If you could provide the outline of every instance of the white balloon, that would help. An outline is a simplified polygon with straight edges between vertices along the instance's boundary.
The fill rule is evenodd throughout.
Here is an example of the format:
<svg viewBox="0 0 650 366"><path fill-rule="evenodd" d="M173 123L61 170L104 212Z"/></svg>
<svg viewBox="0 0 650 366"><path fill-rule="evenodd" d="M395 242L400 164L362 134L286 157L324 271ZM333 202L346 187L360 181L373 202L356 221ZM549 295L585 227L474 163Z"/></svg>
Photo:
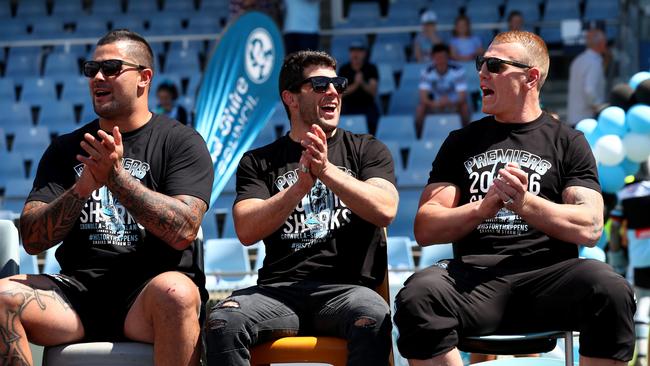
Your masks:
<svg viewBox="0 0 650 366"><path fill-rule="evenodd" d="M621 138L617 135L605 135L597 140L593 148L595 157L602 165L609 166L617 165L623 161L626 155L626 151Z"/></svg>
<svg viewBox="0 0 650 366"><path fill-rule="evenodd" d="M642 134L630 132L623 137L623 142L625 146L626 154L629 160L640 163L645 162L649 158L650 154L650 135L646 134Z"/></svg>

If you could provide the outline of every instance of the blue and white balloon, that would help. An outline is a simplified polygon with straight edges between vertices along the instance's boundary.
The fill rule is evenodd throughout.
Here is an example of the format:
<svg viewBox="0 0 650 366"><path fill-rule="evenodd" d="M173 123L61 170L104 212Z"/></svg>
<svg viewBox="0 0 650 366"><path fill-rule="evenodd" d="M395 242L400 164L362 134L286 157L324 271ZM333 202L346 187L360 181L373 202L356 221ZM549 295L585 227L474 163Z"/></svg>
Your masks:
<svg viewBox="0 0 650 366"><path fill-rule="evenodd" d="M615 193L625 186L624 180L626 176L624 169L620 166L608 166L598 165L599 178L602 190L607 193Z"/></svg>
<svg viewBox="0 0 650 366"><path fill-rule="evenodd" d="M597 140L593 148L594 155L597 161L603 165L608 166L612 166L620 164L625 159L626 151L623 142L619 136L610 134L602 137Z"/></svg>
<svg viewBox="0 0 650 366"><path fill-rule="evenodd" d="M627 133L626 117L625 112L622 108L614 106L610 106L602 110L598 117L598 127L597 129L601 131L603 135L613 134L622 137Z"/></svg>
<svg viewBox="0 0 650 366"><path fill-rule="evenodd" d="M627 111L626 118L626 123L629 128L630 132L638 133L643 134L650 134L650 106L642 104L636 104Z"/></svg>
<svg viewBox="0 0 650 366"><path fill-rule="evenodd" d="M633 75L630 79L628 83L629 85L632 89L636 89L636 88L639 84L647 79L650 79L650 72L644 71L640 71Z"/></svg>
<svg viewBox="0 0 650 366"><path fill-rule="evenodd" d="M622 141L625 146L625 150L627 158L632 161L640 163L645 161L649 158L650 154L650 135L646 134L642 134L631 132L624 136Z"/></svg>

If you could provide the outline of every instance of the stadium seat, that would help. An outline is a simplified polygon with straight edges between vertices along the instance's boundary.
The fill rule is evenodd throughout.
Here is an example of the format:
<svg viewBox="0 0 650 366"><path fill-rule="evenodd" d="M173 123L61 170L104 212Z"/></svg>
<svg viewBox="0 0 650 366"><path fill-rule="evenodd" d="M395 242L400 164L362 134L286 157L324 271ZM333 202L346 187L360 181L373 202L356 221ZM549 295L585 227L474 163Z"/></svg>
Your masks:
<svg viewBox="0 0 650 366"><path fill-rule="evenodd" d="M27 32L27 21L23 18L4 18L0 23L0 40L7 41L23 40L29 38L29 34Z"/></svg>
<svg viewBox="0 0 650 366"><path fill-rule="evenodd" d="M175 13L179 13L192 12L195 10L193 1L176 1L168 0L164 2L164 6L163 10L166 12Z"/></svg>
<svg viewBox="0 0 650 366"><path fill-rule="evenodd" d="M0 220L0 242L2 245L0 248L0 278L7 277L19 273L19 265L20 261L19 248L20 247L18 231L12 220Z"/></svg>
<svg viewBox="0 0 650 366"><path fill-rule="evenodd" d="M23 18L30 18L36 16L47 16L46 0L22 0L18 2L17 1L16 17Z"/></svg>
<svg viewBox="0 0 650 366"><path fill-rule="evenodd" d="M205 242L205 257L206 288L210 291L230 291L252 285L251 278L251 268L246 247L236 238L225 238L221 239L210 239Z"/></svg>
<svg viewBox="0 0 650 366"><path fill-rule="evenodd" d="M453 249L452 244L448 243L446 244L434 244L422 247L420 254L420 260L418 266L419 269L423 269L428 267L436 263L441 260L446 259L453 259Z"/></svg>
<svg viewBox="0 0 650 366"><path fill-rule="evenodd" d="M194 34L215 34L220 32L221 26L218 19L213 17L197 17L199 16L189 18L187 29L187 33Z"/></svg>
<svg viewBox="0 0 650 366"><path fill-rule="evenodd" d="M417 140L415 130L414 119L412 115L391 115L381 116L379 120L376 133L376 137L380 140L384 141L387 140L401 141L405 144L409 144Z"/></svg>
<svg viewBox="0 0 650 366"><path fill-rule="evenodd" d="M42 16L38 16L36 17L31 17L30 21L32 28L31 38L38 39L57 39L66 37L67 34L65 33L62 19L60 17Z"/></svg>
<svg viewBox="0 0 650 366"><path fill-rule="evenodd" d="M159 11L158 2L155 0L139 0L135 1L126 1L126 13L133 14L148 14L149 16L153 15Z"/></svg>
<svg viewBox="0 0 650 366"><path fill-rule="evenodd" d="M26 199L32 189L33 179L25 178L11 178L6 180L5 185L5 191L4 196L3 209L19 213L22 212Z"/></svg>
<svg viewBox="0 0 650 366"><path fill-rule="evenodd" d="M14 138L12 148L12 152L14 152L22 154L25 160L31 160L34 164L41 160L40 159L43 153L49 145L51 140L48 128L41 126L37 127L21 126L6 130L9 133L14 133Z"/></svg>
<svg viewBox="0 0 650 366"><path fill-rule="evenodd" d="M415 83L406 86L402 79L402 81L396 91L391 95L388 110L388 114L393 115L414 115L417 106L419 102L419 92L417 84Z"/></svg>
<svg viewBox="0 0 650 366"><path fill-rule="evenodd" d="M411 88L417 89L419 83L422 76L422 72L427 68L429 64L425 63L421 63L409 62L404 65L401 76L400 82L400 86L408 86Z"/></svg>
<svg viewBox="0 0 650 366"><path fill-rule="evenodd" d="M431 167L418 166L396 172L396 176L398 188L400 189L404 188L421 189L426 186L430 173Z"/></svg>
<svg viewBox="0 0 650 366"><path fill-rule="evenodd" d="M380 13L379 4L376 2L351 2L350 5L346 21L334 25L337 28L351 28L374 27L379 26L380 20Z"/></svg>
<svg viewBox="0 0 650 366"><path fill-rule="evenodd" d="M96 16L98 15L88 16L87 15L83 17L78 19L75 26L75 35L79 36L88 37L99 37L105 34L108 29L106 18L100 15Z"/></svg>
<svg viewBox="0 0 650 366"><path fill-rule="evenodd" d="M7 144L6 135L3 128L0 127L0 154L8 152Z"/></svg>
<svg viewBox="0 0 650 366"><path fill-rule="evenodd" d="M122 29L124 28L141 34L144 33L145 28L144 27L143 18L137 16L129 15L117 15L112 22L112 29Z"/></svg>
<svg viewBox="0 0 650 366"><path fill-rule="evenodd" d="M62 93L61 96L61 100L70 102L76 105L83 105L91 102L91 99L89 86L88 79L84 77L79 76L77 77L71 77L64 80Z"/></svg>
<svg viewBox="0 0 650 366"><path fill-rule="evenodd" d="M179 19L178 14L165 13L161 13L154 17L150 18L148 22L149 26L144 35L154 36L159 35L177 35L183 32L181 25L181 19Z"/></svg>
<svg viewBox="0 0 650 366"><path fill-rule="evenodd" d="M5 75L12 77L17 84L21 84L27 78L37 77L40 73L40 55L35 57L34 56L22 55L16 54L13 50L19 47L12 47L12 48L7 59L5 70Z"/></svg>
<svg viewBox="0 0 650 366"><path fill-rule="evenodd" d="M56 260L55 253L60 244L58 244L46 250L45 257L45 261L42 273L49 274L56 274L60 273L61 269L59 262Z"/></svg>
<svg viewBox="0 0 650 366"><path fill-rule="evenodd" d="M8 100L0 100L0 110L5 111L0 114L0 128L5 128L5 133L9 133L9 130L18 126L31 126L33 123L31 108L28 104L19 102L12 102Z"/></svg>
<svg viewBox="0 0 650 366"><path fill-rule="evenodd" d="M409 2L403 1L396 1L390 3L387 16L382 25L389 27L400 26L418 26L420 23L420 15L419 13L420 9Z"/></svg>
<svg viewBox="0 0 650 366"><path fill-rule="evenodd" d="M388 228L389 232L394 236L407 236L411 237L413 234L414 219L417 212L421 188L416 189L399 189L400 200L397 214L395 218Z"/></svg>
<svg viewBox="0 0 650 366"><path fill-rule="evenodd" d="M59 346L45 348L44 359L44 365L55 366L153 366L153 345L145 343L133 342L90 342L86 343L80 343L66 344Z"/></svg>
<svg viewBox="0 0 650 366"><path fill-rule="evenodd" d="M401 72L403 66L406 62L406 57L404 45L399 42L383 41L375 41L371 49L370 62L375 63L373 64L383 63L391 65L392 70L396 72Z"/></svg>
<svg viewBox="0 0 650 366"><path fill-rule="evenodd" d="M0 100L10 101L15 102L16 100L15 87L15 83L11 77L0 78Z"/></svg>
<svg viewBox="0 0 650 366"><path fill-rule="evenodd" d="M237 238L236 230L234 224L234 218L232 214L232 209L225 217L223 227L222 238ZM234 194L229 194L225 192L221 194L233 198L230 200L231 204L234 200Z"/></svg>
<svg viewBox="0 0 650 366"><path fill-rule="evenodd" d="M580 19L580 12L579 5L577 0L547 0L543 20L548 22L549 21L559 21L567 19Z"/></svg>
<svg viewBox="0 0 650 366"><path fill-rule="evenodd" d="M47 77L27 77L22 84L22 91L20 97L20 101L29 105L40 105L48 101L56 101L56 87L54 81Z"/></svg>
<svg viewBox="0 0 650 366"><path fill-rule="evenodd" d="M26 178L26 174L23 155L19 153L13 152L6 152L2 151L0 154L0 161L4 162L0 166L0 188L6 188L6 181L9 179L21 179Z"/></svg>
<svg viewBox="0 0 650 366"><path fill-rule="evenodd" d="M122 11L122 6L120 1L93 1L92 6L91 13L94 15L100 15L106 17L112 17L112 16L116 17L121 15Z"/></svg>
<svg viewBox="0 0 650 366"><path fill-rule="evenodd" d="M466 14L470 19L473 24L478 23L495 23L499 22L500 18L499 10L498 6L491 3L493 2L485 1L477 2L475 1L466 7Z"/></svg>
<svg viewBox="0 0 650 366"><path fill-rule="evenodd" d="M87 14L84 12L82 5L82 1L78 0L54 0L52 7L52 16L66 18L74 18L79 19Z"/></svg>
<svg viewBox="0 0 650 366"><path fill-rule="evenodd" d="M330 46L330 55L334 57L337 61L338 68L349 61L349 47L352 43L357 42L361 42L367 45L368 43L367 36L364 34L352 34L350 35L336 35L332 36Z"/></svg>
<svg viewBox="0 0 650 366"><path fill-rule="evenodd" d="M44 104L41 110L38 125L41 126L47 127L49 132L53 134L59 135L70 132L76 128L77 126L74 114L74 109L73 104L65 100L63 100L45 105Z"/></svg>
<svg viewBox="0 0 650 366"><path fill-rule="evenodd" d="M540 20L540 7L538 1L508 1L506 4L504 15L506 17L513 11L517 11L521 12L524 19L526 23L531 24Z"/></svg>
<svg viewBox="0 0 650 366"><path fill-rule="evenodd" d="M409 155L407 160L406 169L430 169L444 138L443 139L433 140L423 140L414 142L411 146L409 151Z"/></svg>
<svg viewBox="0 0 650 366"><path fill-rule="evenodd" d="M21 274L39 274L38 264L37 263L37 256L28 254L25 250L21 244L20 249L20 253L19 255L20 259L19 272Z"/></svg>
<svg viewBox="0 0 650 366"><path fill-rule="evenodd" d="M459 129L462 127L460 116L456 113L450 113L448 114L430 114L425 117L423 130L421 137L422 140L438 140L446 138L451 131Z"/></svg>
<svg viewBox="0 0 650 366"><path fill-rule="evenodd" d="M166 73L174 73L185 76L201 73L200 64L198 54L196 51L188 50L183 50L175 52L169 52L167 55L164 68Z"/></svg>
<svg viewBox="0 0 650 366"><path fill-rule="evenodd" d="M585 11L583 19L586 21L602 20L611 19L618 19L620 12L620 5L618 1L585 0Z"/></svg>
<svg viewBox="0 0 650 366"><path fill-rule="evenodd" d="M400 142L397 140L390 140L392 139L384 140L380 139L386 146L390 152L393 159L396 178L404 168L404 162L402 156L402 152L401 154L402 147L400 147Z"/></svg>
<svg viewBox="0 0 650 366"><path fill-rule="evenodd" d="M383 63L381 62L376 65L378 70L378 95L389 95L393 93L396 88L396 84L392 67L389 63Z"/></svg>
<svg viewBox="0 0 650 366"><path fill-rule="evenodd" d="M5 19L10 18L12 14L11 13L11 5L9 0L0 0L0 18Z"/></svg>
<svg viewBox="0 0 650 366"><path fill-rule="evenodd" d="M357 115L341 115L340 118L338 127L357 134L368 134L368 128L366 119L366 115L359 114Z"/></svg>
<svg viewBox="0 0 650 366"><path fill-rule="evenodd" d="M58 53L52 53L48 55L45 61L44 76L52 79L57 82L63 82L71 78L75 78L81 76L79 68L77 54L69 53L56 52Z"/></svg>
<svg viewBox="0 0 650 366"><path fill-rule="evenodd" d="M394 285L401 284L412 274L415 268L411 244L411 240L409 236L389 236L387 240L389 279L389 283Z"/></svg>

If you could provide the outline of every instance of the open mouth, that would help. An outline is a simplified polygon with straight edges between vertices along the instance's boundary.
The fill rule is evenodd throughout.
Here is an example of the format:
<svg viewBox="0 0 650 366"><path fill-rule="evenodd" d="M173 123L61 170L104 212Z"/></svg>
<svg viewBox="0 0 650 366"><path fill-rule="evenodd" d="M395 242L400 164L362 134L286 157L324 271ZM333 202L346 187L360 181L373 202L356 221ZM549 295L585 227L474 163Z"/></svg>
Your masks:
<svg viewBox="0 0 650 366"><path fill-rule="evenodd" d="M491 89L485 87L481 87L481 90L483 94L483 96L489 96L494 94L494 91Z"/></svg>
<svg viewBox="0 0 650 366"><path fill-rule="evenodd" d="M325 112L329 114L333 113L336 111L337 105L334 103L327 103L320 106L320 108Z"/></svg>

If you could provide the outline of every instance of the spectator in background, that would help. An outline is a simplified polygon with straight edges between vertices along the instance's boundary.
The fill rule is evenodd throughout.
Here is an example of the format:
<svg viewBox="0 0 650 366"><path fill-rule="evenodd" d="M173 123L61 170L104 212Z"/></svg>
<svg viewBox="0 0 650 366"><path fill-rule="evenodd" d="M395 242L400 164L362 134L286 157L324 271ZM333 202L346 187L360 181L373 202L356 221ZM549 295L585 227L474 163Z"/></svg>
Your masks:
<svg viewBox="0 0 650 366"><path fill-rule="evenodd" d="M604 65L604 56L607 51L607 41L604 33L598 29L592 29L587 32L585 41L587 48L573 60L570 67L569 76L568 104L567 108L568 118L568 124L574 126L583 119L594 117L599 108L605 101L605 89L606 83Z"/></svg>
<svg viewBox="0 0 650 366"><path fill-rule="evenodd" d="M473 61L478 56L483 54L484 50L482 46L482 43L479 37L471 34L471 28L470 19L464 15L459 15L455 21L454 28L450 42L451 58L457 61Z"/></svg>
<svg viewBox="0 0 650 366"><path fill-rule="evenodd" d="M435 12L431 10L426 10L421 16L421 22L422 28L421 32L417 34L413 42L413 51L416 62L429 62L431 59L431 49L437 44L443 43L443 40L437 32L437 16Z"/></svg>
<svg viewBox="0 0 650 366"><path fill-rule="evenodd" d="M509 32L510 31L521 31L525 30L524 27L524 20L523 15L520 11L516 10L512 10L509 14L507 18L507 23Z"/></svg>
<svg viewBox="0 0 650 366"><path fill-rule="evenodd" d="M285 16L284 31L285 53L288 54L301 50L318 50L319 44L320 0L285 0Z"/></svg>
<svg viewBox="0 0 650 366"><path fill-rule="evenodd" d="M348 79L349 85L343 96L342 111L342 115L355 114L362 114L366 116L369 133L374 134L376 130L377 123L379 118L379 111L375 100L378 88L378 71L376 66L367 60L367 49L365 43L361 41L355 41L350 44L349 51L349 62L341 66L339 75Z"/></svg>
<svg viewBox="0 0 650 366"><path fill-rule="evenodd" d="M454 62L449 60L450 50L446 44L438 44L432 48L432 64L423 72L419 86L420 101L416 111L416 130L419 137L422 131L424 120L427 113L434 113L457 112L461 115L463 126L468 125L470 117L466 94L467 86L464 67Z"/></svg>
<svg viewBox="0 0 650 366"><path fill-rule="evenodd" d="M282 0L230 0L229 7L229 21L232 21L236 17L248 11L260 11L270 16L276 23L281 30L282 28Z"/></svg>
<svg viewBox="0 0 650 366"><path fill-rule="evenodd" d="M157 87L156 94L158 101L155 111L158 114L165 115L180 122L187 126L189 121L186 109L182 106L176 103L178 96L178 91L175 85L171 82L163 82Z"/></svg>

